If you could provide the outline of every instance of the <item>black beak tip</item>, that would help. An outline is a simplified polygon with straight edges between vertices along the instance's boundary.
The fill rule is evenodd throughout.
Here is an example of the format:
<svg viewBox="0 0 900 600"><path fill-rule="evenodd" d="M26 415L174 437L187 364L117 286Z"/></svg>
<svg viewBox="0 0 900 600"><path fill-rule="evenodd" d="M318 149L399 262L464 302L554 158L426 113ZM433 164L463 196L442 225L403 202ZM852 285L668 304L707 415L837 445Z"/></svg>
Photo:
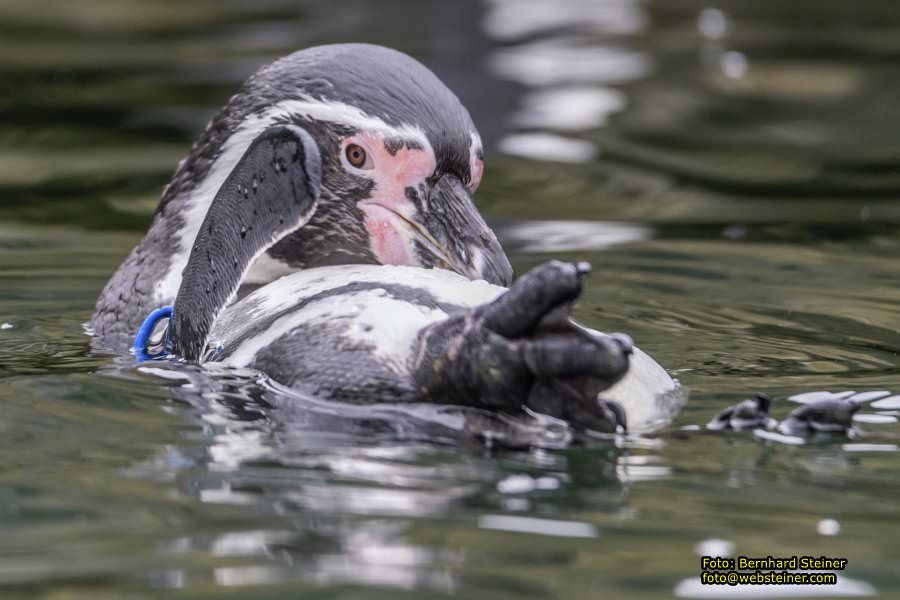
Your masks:
<svg viewBox="0 0 900 600"><path fill-rule="evenodd" d="M513 283L514 277L514 272L512 267L508 260L507 261L504 256L504 263L501 268L499 275L500 285L507 287Z"/></svg>
<svg viewBox="0 0 900 600"><path fill-rule="evenodd" d="M514 274L513 269L506 255L501 250L492 256L482 270L482 275L485 280L492 284L505 287L509 287L512 283L514 279Z"/></svg>

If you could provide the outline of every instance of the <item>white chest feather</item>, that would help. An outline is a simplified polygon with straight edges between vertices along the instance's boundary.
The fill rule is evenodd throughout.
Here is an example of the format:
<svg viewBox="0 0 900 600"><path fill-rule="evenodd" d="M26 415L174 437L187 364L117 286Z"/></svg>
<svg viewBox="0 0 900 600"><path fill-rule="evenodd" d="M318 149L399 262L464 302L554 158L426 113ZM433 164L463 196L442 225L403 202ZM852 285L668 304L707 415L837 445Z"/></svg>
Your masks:
<svg viewBox="0 0 900 600"><path fill-rule="evenodd" d="M363 345L370 348L379 361L399 374L405 374L410 354L419 331L428 325L446 318L448 314L442 310L413 304L390 297L384 289L373 289L326 297L306 303L302 308L275 319L265 330L238 342L237 346L223 362L229 366L242 367L250 365L256 355L280 337L302 326L324 324L339 338L331 340L332 347L322 348L322 352L333 352L342 344L355 347Z"/></svg>
<svg viewBox="0 0 900 600"><path fill-rule="evenodd" d="M383 363L399 373L403 372L419 330L448 316L445 311L389 294L386 288L400 286L412 290L422 290L438 302L466 307L475 306L491 300L503 292L503 288L481 281L472 281L448 271L430 271L409 267L387 267L367 265L354 265L313 269L294 273L263 287L226 309L218 319L210 335L210 345L227 349L229 356L222 362L237 367L248 366L258 353L280 337L301 326L320 324L326 325L340 337L334 343L366 344ZM254 328L254 324L269 322L262 330ZM322 351L335 351L332 347ZM368 289L358 289L368 284Z"/></svg>

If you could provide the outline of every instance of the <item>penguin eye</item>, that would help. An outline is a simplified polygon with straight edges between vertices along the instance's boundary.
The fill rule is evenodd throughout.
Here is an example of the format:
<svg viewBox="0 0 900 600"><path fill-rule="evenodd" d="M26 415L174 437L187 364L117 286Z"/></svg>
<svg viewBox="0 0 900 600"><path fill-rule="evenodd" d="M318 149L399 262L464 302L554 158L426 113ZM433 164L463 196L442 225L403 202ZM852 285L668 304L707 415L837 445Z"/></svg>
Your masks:
<svg viewBox="0 0 900 600"><path fill-rule="evenodd" d="M366 150L360 145L350 143L345 149L345 157L350 165L358 169L364 169L368 170L373 168L372 162L368 157Z"/></svg>

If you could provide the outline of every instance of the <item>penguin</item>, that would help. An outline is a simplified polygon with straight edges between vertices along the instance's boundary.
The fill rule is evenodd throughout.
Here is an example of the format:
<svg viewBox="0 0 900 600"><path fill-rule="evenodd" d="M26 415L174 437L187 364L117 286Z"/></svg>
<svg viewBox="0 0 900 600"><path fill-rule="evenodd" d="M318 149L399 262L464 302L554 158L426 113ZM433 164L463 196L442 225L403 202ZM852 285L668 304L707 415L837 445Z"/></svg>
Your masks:
<svg viewBox="0 0 900 600"><path fill-rule="evenodd" d="M600 333L578 325L568 316L590 267L583 263L547 262L513 281L513 270L499 242L472 201L484 171L482 142L467 110L432 72L405 54L376 45L344 44L309 48L281 59L254 74L205 129L165 190L147 233L100 294L92 321L95 349L123 353L138 330L137 353L147 353L155 329L161 355L193 363L220 363L256 369L281 384L344 402L426 402L472 406L506 413L527 410L558 417L592 431L610 432L651 423L672 406L681 386L624 335ZM240 297L251 284L259 289Z"/></svg>

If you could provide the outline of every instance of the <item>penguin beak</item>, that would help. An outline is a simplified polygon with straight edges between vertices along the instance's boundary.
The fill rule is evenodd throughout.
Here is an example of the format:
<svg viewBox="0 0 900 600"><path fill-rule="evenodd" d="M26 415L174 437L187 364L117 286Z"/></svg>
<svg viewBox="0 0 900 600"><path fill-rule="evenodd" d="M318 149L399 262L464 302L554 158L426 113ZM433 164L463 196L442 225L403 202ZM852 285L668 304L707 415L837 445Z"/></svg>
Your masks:
<svg viewBox="0 0 900 600"><path fill-rule="evenodd" d="M507 286L513 281L513 270L494 232L487 226L474 204L471 193L456 175L444 174L434 181L419 188L420 197L416 203L420 208L408 222L411 227L413 252L421 266L443 268L454 271L471 279L483 279L496 285Z"/></svg>

